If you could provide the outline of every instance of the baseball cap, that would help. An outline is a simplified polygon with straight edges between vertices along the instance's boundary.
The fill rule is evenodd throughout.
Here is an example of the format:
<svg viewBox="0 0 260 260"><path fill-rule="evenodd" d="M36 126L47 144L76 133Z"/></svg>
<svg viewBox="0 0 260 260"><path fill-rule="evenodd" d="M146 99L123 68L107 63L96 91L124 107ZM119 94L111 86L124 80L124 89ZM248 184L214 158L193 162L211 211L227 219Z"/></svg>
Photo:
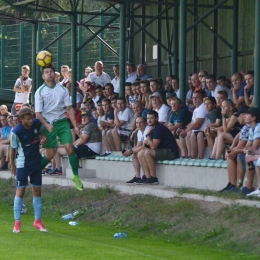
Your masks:
<svg viewBox="0 0 260 260"><path fill-rule="evenodd" d="M251 108L249 109L245 112L243 113L249 114L257 118L258 119L260 119L260 110L257 108Z"/></svg>
<svg viewBox="0 0 260 260"><path fill-rule="evenodd" d="M233 114L234 116L238 117L240 114L247 113L247 112L249 108L248 106L242 106L238 111Z"/></svg>
<svg viewBox="0 0 260 260"><path fill-rule="evenodd" d="M175 93L167 92L166 95L166 99L169 98L176 97L176 94Z"/></svg>
<svg viewBox="0 0 260 260"><path fill-rule="evenodd" d="M83 112L82 112L80 116L83 117L81 116L86 116L91 117L91 113L89 111L85 111Z"/></svg>
<svg viewBox="0 0 260 260"><path fill-rule="evenodd" d="M87 91L87 92L93 90L95 90L95 86L91 84L91 85L88 86Z"/></svg>
<svg viewBox="0 0 260 260"><path fill-rule="evenodd" d="M16 111L17 109L21 109L22 108L22 104L19 104L15 105L15 107Z"/></svg>
<svg viewBox="0 0 260 260"><path fill-rule="evenodd" d="M87 98L85 102L83 103L87 104L91 104L94 103L92 99L93 98Z"/></svg>
<svg viewBox="0 0 260 260"><path fill-rule="evenodd" d="M160 98L162 98L161 94L159 92L155 92L149 97L151 98L155 97Z"/></svg>

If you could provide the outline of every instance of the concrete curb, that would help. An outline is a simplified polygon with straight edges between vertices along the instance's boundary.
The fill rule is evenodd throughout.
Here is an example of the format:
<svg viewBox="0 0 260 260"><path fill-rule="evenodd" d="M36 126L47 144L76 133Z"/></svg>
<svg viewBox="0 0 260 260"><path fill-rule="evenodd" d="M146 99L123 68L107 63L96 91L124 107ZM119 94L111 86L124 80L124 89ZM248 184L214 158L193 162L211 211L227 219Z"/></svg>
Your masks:
<svg viewBox="0 0 260 260"><path fill-rule="evenodd" d="M260 208L260 201L255 201L239 199L227 199L221 198L214 196L205 196L197 194L180 194L171 187L168 187L164 185L147 186L141 185L127 184L122 181L117 181L92 178L87 179L81 179L85 189L86 188L95 189L100 187L104 187L108 186L120 192L131 195L136 194L142 194L160 197L163 198L183 198L196 200L208 202L216 202L227 205L240 205L252 207ZM75 187L74 182L64 176L44 176L42 179L42 185L57 185L62 186ZM10 171L0 171L0 178L8 179L13 178L10 173Z"/></svg>

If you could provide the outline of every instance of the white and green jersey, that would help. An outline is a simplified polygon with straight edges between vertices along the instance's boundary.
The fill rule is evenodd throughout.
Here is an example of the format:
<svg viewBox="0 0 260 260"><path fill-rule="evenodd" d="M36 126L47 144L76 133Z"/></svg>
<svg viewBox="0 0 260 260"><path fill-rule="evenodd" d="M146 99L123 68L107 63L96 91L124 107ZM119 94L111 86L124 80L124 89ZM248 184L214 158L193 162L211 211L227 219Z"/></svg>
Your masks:
<svg viewBox="0 0 260 260"><path fill-rule="evenodd" d="M72 105L69 94L66 88L61 85L60 83L55 83L57 84L53 87L48 87L45 83L36 91L35 96L35 112L38 112L42 114L42 115L45 119L47 121L51 124L56 121L65 118L66 111L66 107Z"/></svg>

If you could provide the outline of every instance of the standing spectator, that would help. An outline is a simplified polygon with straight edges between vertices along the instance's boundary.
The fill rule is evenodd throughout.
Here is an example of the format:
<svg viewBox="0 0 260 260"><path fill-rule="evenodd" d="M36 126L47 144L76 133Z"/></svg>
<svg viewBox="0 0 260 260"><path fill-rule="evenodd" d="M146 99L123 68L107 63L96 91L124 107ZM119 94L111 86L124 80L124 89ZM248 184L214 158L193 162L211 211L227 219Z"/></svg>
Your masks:
<svg viewBox="0 0 260 260"><path fill-rule="evenodd" d="M75 115L75 111L72 106L68 91L59 84L55 84L54 78L55 76L55 69L51 63L50 65L42 68L42 76L45 82L35 93L35 108L36 116L44 126L43 132L45 133L47 137L48 143L43 146L43 148L46 148L46 153L42 160L42 170L54 156L56 152L56 149L58 146L56 139L58 135L61 145L62 143L68 155L70 164L73 172L73 180L76 184L77 190L83 190L83 186L81 181L78 175L78 160L77 156L74 151L72 140L72 136L69 125L67 122L65 114L67 110L67 112L76 134L79 134L79 130L76 123Z"/></svg>
<svg viewBox="0 0 260 260"><path fill-rule="evenodd" d="M120 80L119 69L119 65L117 64L113 66L113 71L115 75L115 76L111 82L113 84L114 88L114 92L118 94L119 94L120 90Z"/></svg>
<svg viewBox="0 0 260 260"><path fill-rule="evenodd" d="M244 89L244 94L245 104L250 107L254 107L254 71L247 71L244 77L246 84L245 88Z"/></svg>
<svg viewBox="0 0 260 260"><path fill-rule="evenodd" d="M7 170L8 168L9 152L8 154L9 149L10 139L9 137L12 127L8 124L7 119L7 115L2 115L1 114L0 119L2 126L0 140L0 159L1 165L0 170Z"/></svg>
<svg viewBox="0 0 260 260"><path fill-rule="evenodd" d="M141 180L140 169L140 165L139 161L137 157L138 152L142 150L143 149L145 149L143 145L144 140L146 139L146 135L150 127L148 126L145 118L141 116L138 116L135 121L137 132L137 141L136 145L130 150L128 148L123 154L124 156L128 156L132 155L132 160L135 173L135 174L134 178L129 181L125 182L128 183L134 183ZM145 179L146 178L144 174L143 179Z"/></svg>
<svg viewBox="0 0 260 260"><path fill-rule="evenodd" d="M112 100L114 97L118 97L118 94L114 92L114 88L112 84L111 83L107 83L105 86L106 93L107 95L106 94L107 98L108 98Z"/></svg>
<svg viewBox="0 0 260 260"><path fill-rule="evenodd" d="M137 71L137 79L146 80L150 78L151 77L147 74L146 73L146 66L142 64L140 64L139 66L138 64Z"/></svg>
<svg viewBox="0 0 260 260"><path fill-rule="evenodd" d="M173 91L172 86L172 79L176 77L173 75L168 75L166 78L166 82L165 87L164 87L166 92L172 92Z"/></svg>
<svg viewBox="0 0 260 260"><path fill-rule="evenodd" d="M133 84L137 78L137 74L135 64L129 63L128 65L127 63L127 68L126 68L128 75L125 81L125 82L129 82Z"/></svg>
<svg viewBox="0 0 260 260"><path fill-rule="evenodd" d="M93 72L93 71L91 67L87 67L86 69L85 67L85 78L81 79L80 82L80 88L82 88L83 87L86 80L89 74Z"/></svg>
<svg viewBox="0 0 260 260"><path fill-rule="evenodd" d="M29 76L30 72L30 67L27 65L23 65L21 69L21 75L16 81L13 89L15 93L15 97L14 102L11 109L11 112L14 116L15 112L15 106L18 104L29 103L29 97L32 85L32 80Z"/></svg>
<svg viewBox="0 0 260 260"><path fill-rule="evenodd" d="M181 138L185 138L186 143L188 150L188 157L194 158L198 158L202 159L204 158L204 154L206 147L206 143L204 134L204 130L206 125L206 119L207 111L203 102L203 99L205 94L204 92L199 90L200 91L195 91L193 94L193 102L196 108L195 109L192 116L192 122L188 125L186 129L181 131L179 135Z"/></svg>
<svg viewBox="0 0 260 260"><path fill-rule="evenodd" d="M56 83L60 83L60 80L61 76L59 72L55 72L55 81Z"/></svg>
<svg viewBox="0 0 260 260"><path fill-rule="evenodd" d="M244 97L244 86L245 88L244 78L242 74L240 73L235 73L234 75L233 73L232 79L233 89L232 87L233 100L235 104L235 107L238 109L243 106L245 102Z"/></svg>
<svg viewBox="0 0 260 260"><path fill-rule="evenodd" d="M138 161L146 177L136 181L136 184L160 184L156 175L156 161L161 160L173 160L179 157L178 147L176 142L171 132L168 128L158 122L158 113L155 111L149 111L147 115L147 122L150 127L146 135L146 140L144 142L145 149L141 149L137 154Z"/></svg>
<svg viewBox="0 0 260 260"><path fill-rule="evenodd" d="M114 121L115 127L111 130L113 131L107 133L108 142L109 142L111 148L115 148L116 152L121 150L121 141L128 141L129 135L131 131L131 126L134 119L134 114L132 110L128 107L127 108L125 98L121 97L117 99L117 108L114 109Z"/></svg>
<svg viewBox="0 0 260 260"><path fill-rule="evenodd" d="M106 84L111 82L111 80L108 74L104 72L104 66L102 61L97 61L94 67L95 71L89 74L86 80L86 81L90 81L90 82L95 84L96 85L101 85L102 87L106 85Z"/></svg>
<svg viewBox="0 0 260 260"><path fill-rule="evenodd" d="M1 105L0 108L0 115L7 115L7 116L12 114L9 112L8 111L8 107L5 105Z"/></svg>
<svg viewBox="0 0 260 260"><path fill-rule="evenodd" d="M152 101L152 105L155 111L158 112L159 118L159 123L163 124L167 121L167 117L170 109L167 105L164 104L161 94L158 92L154 92L150 97L150 98Z"/></svg>

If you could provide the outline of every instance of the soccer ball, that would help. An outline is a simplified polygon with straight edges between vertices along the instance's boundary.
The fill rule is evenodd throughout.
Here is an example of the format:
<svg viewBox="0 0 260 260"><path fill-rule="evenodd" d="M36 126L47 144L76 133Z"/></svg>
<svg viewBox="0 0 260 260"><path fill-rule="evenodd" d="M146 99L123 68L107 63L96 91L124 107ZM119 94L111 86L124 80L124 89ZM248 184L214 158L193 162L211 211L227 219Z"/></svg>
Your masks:
<svg viewBox="0 0 260 260"><path fill-rule="evenodd" d="M52 59L52 54L49 52L44 50L42 51L41 51L37 54L36 59L37 62L39 66L44 67L49 65L50 63L51 65Z"/></svg>
<svg viewBox="0 0 260 260"><path fill-rule="evenodd" d="M27 212L27 206L24 204L22 205L21 214L26 214Z"/></svg>

